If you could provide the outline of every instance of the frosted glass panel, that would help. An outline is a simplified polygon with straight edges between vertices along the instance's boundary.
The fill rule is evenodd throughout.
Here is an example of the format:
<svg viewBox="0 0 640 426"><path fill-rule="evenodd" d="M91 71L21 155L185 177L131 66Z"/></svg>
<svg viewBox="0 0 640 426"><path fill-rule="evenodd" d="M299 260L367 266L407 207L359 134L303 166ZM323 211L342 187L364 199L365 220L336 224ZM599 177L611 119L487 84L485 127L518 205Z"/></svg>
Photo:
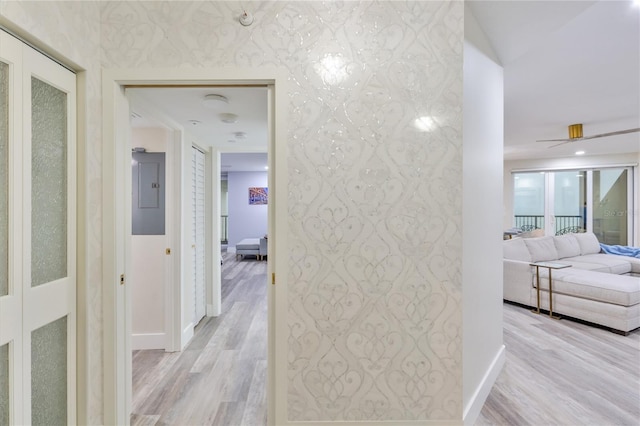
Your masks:
<svg viewBox="0 0 640 426"><path fill-rule="evenodd" d="M554 222L555 226L554 235L582 232L586 230L586 185L587 173L584 169L578 171L554 172Z"/></svg>
<svg viewBox="0 0 640 426"><path fill-rule="evenodd" d="M545 195L545 175L540 173L515 173L514 178L514 225L524 231L530 231L534 229L544 229Z"/></svg>
<svg viewBox="0 0 640 426"><path fill-rule="evenodd" d="M0 425L5 425L9 424L9 371L8 344L0 346Z"/></svg>
<svg viewBox="0 0 640 426"><path fill-rule="evenodd" d="M31 367L32 403L32 425L67 425L67 318L63 317L32 332L31 349L32 363Z"/></svg>
<svg viewBox="0 0 640 426"><path fill-rule="evenodd" d="M66 156L67 144L67 102L65 93L35 78L32 78L32 236L32 287L67 276L67 160Z"/></svg>
<svg viewBox="0 0 640 426"><path fill-rule="evenodd" d="M627 245L629 205L628 200L628 169L602 169L593 172L593 231L601 243L611 245Z"/></svg>
<svg viewBox="0 0 640 426"><path fill-rule="evenodd" d="M0 62L0 296L8 295L8 78L9 68L7 64ZM0 416L0 425L2 419Z"/></svg>

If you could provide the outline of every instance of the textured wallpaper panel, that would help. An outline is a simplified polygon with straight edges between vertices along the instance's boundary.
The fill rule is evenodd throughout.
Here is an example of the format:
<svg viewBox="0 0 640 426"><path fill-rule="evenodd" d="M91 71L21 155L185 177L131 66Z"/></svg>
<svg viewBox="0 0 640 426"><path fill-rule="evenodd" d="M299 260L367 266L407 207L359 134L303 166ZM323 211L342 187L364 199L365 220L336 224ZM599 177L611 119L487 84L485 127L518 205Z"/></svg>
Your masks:
<svg viewBox="0 0 640 426"><path fill-rule="evenodd" d="M154 67L275 66L288 69L291 81L288 106L289 240L288 398L289 420L367 420L460 419L462 414L461 313L461 147L463 2L281 2L106 2L102 7L102 55L104 67ZM423 114L435 117L437 128L431 132L418 132L412 122ZM235 21L244 8L254 13L255 24L244 28Z"/></svg>

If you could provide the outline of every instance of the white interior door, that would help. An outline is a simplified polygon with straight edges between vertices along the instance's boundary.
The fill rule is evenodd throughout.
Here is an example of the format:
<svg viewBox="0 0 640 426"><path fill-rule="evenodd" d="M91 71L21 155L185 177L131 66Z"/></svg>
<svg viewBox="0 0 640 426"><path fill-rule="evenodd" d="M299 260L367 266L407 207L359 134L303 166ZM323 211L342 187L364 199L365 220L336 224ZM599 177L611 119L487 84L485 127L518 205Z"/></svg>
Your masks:
<svg viewBox="0 0 640 426"><path fill-rule="evenodd" d="M0 381L0 424L76 424L76 216L75 75L29 47L0 31L0 70L2 77L0 120L6 120L0 127L2 151L0 173L4 174L0 204L3 218L0 225L1 256L0 285L0 374L8 379Z"/></svg>
<svg viewBox="0 0 640 426"><path fill-rule="evenodd" d="M197 148L192 147L192 270L194 297L194 313L193 324L195 325L205 316L206 310L205 279L205 154Z"/></svg>

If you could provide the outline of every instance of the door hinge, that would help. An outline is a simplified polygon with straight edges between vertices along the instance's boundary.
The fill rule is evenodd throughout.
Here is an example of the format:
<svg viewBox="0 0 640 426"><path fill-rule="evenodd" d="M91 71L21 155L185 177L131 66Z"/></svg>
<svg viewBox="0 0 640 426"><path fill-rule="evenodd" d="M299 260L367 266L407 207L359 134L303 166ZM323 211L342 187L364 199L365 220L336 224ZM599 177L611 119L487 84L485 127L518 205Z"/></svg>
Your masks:
<svg viewBox="0 0 640 426"><path fill-rule="evenodd" d="M125 283L125 276L126 275L122 274L120 276L120 285L124 285Z"/></svg>
<svg viewBox="0 0 640 426"><path fill-rule="evenodd" d="M275 273L276 272L272 273L272 285L275 285Z"/></svg>

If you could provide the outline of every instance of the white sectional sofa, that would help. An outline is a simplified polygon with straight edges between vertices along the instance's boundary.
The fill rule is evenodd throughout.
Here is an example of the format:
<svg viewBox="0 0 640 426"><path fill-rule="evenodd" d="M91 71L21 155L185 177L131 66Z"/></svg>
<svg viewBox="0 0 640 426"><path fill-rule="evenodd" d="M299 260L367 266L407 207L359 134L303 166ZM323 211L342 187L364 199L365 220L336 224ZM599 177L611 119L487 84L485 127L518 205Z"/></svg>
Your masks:
<svg viewBox="0 0 640 426"><path fill-rule="evenodd" d="M597 237L592 232L532 238L518 238L504 241L504 299L513 302L533 307L537 307L536 268L531 263L545 261L553 261L571 265L570 268L552 270L553 312L604 326L625 334L640 327L640 259L636 258L602 253ZM548 269L540 268L541 309L549 310L548 283Z"/></svg>

